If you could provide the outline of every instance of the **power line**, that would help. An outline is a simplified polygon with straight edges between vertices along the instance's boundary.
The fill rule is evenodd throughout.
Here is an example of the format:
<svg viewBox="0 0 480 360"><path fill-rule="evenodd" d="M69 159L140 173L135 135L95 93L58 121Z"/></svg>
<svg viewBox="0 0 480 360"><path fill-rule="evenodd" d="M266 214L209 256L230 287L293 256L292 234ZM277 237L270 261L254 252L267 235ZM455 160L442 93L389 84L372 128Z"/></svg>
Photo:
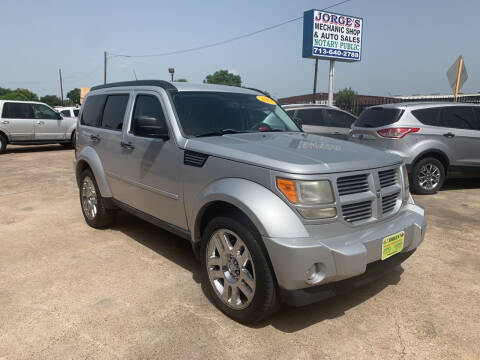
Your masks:
<svg viewBox="0 0 480 360"><path fill-rule="evenodd" d="M155 54L141 55L118 54L112 53L108 53L110 58L118 57L135 58L160 57L179 54L211 48L217 46L232 42L258 34L299 20L303 18L303 16L295 18L264 28L260 29L256 31L241 35L231 38L213 43L196 47L180 50L174 51ZM320 10L324 11L348 2L352 0L344 0L329 6Z"/></svg>

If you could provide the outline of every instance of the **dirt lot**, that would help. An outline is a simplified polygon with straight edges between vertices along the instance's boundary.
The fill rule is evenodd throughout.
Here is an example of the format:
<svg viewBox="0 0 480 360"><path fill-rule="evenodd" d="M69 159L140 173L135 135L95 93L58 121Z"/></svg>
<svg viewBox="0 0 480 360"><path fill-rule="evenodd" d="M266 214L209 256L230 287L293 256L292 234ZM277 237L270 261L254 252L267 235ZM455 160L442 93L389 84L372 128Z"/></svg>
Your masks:
<svg viewBox="0 0 480 360"><path fill-rule="evenodd" d="M203 294L199 281L199 266L194 259L189 243L125 213L120 213L115 226L108 230L95 230L87 226L81 214L72 166L73 151L55 146L12 148L0 158L0 359L138 358L309 359L331 358L380 359L476 359L480 358L480 220L480 180L448 182L446 189L434 196L416 198L426 209L429 224L425 241L418 251L400 267L383 279L351 293L303 308L284 307L275 317L250 327L237 324L216 310Z"/></svg>

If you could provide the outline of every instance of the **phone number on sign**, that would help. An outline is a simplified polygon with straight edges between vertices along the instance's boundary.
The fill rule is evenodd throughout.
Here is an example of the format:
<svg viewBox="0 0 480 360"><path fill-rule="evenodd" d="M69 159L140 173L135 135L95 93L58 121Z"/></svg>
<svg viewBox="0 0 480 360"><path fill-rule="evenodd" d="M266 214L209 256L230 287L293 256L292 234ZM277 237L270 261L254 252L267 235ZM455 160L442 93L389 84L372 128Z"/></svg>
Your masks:
<svg viewBox="0 0 480 360"><path fill-rule="evenodd" d="M339 57L346 58L359 59L360 57L360 53L358 52L342 50L328 48L320 47L313 47L313 55L326 55Z"/></svg>

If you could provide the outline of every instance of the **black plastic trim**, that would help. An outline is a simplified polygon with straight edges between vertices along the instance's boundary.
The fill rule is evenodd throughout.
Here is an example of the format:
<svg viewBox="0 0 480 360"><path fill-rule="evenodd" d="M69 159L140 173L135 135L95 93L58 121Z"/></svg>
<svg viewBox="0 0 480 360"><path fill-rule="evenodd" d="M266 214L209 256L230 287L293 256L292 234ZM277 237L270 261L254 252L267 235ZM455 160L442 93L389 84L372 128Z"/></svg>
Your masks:
<svg viewBox="0 0 480 360"><path fill-rule="evenodd" d="M208 155L201 153L188 150L186 150L184 154L184 164L196 167L203 167L208 158Z"/></svg>
<svg viewBox="0 0 480 360"><path fill-rule="evenodd" d="M169 82L162 80L138 80L136 81L130 81L110 83L102 85L98 85L91 88L91 91L96 90L110 88L115 87L138 86L153 86L160 87L168 91L176 92L178 90L174 85Z"/></svg>

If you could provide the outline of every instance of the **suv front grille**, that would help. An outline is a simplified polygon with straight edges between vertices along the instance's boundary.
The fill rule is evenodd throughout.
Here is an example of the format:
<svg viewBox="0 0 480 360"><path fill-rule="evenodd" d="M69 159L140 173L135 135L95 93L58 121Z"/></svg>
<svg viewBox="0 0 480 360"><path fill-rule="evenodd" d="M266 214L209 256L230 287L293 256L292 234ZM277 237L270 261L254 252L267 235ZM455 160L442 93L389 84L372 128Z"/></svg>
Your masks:
<svg viewBox="0 0 480 360"><path fill-rule="evenodd" d="M394 185L397 181L397 169L391 169L387 170L378 172L380 183L381 188L383 188Z"/></svg>
<svg viewBox="0 0 480 360"><path fill-rule="evenodd" d="M369 187L368 180L368 174L359 174L361 175L356 175L341 177L337 179L337 185L338 191L340 196L359 193L363 192L368 191Z"/></svg>
<svg viewBox="0 0 480 360"><path fill-rule="evenodd" d="M344 219L348 222L354 222L363 220L368 219L372 216L372 212L371 201L365 201L341 206Z"/></svg>
<svg viewBox="0 0 480 360"><path fill-rule="evenodd" d="M399 194L398 192L387 196L384 196L382 199L382 209L383 214L385 214L391 211L395 208L397 200Z"/></svg>

